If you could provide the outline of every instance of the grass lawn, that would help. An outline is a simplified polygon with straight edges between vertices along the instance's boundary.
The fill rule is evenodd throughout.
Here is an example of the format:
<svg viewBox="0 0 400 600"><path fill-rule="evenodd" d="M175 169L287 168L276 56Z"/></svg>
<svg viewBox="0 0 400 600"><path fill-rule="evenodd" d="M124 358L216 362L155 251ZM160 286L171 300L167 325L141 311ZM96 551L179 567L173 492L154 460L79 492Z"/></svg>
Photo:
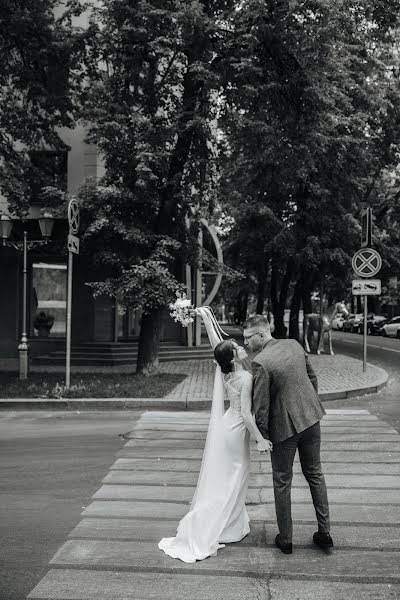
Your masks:
<svg viewBox="0 0 400 600"><path fill-rule="evenodd" d="M185 378L186 374L176 374L160 373L149 376L126 373L113 374L109 373L71 374L71 386L69 390L65 390L65 379L63 374L53 373L30 373L28 380L19 380L17 373L0 373L0 398L161 398L170 392Z"/></svg>

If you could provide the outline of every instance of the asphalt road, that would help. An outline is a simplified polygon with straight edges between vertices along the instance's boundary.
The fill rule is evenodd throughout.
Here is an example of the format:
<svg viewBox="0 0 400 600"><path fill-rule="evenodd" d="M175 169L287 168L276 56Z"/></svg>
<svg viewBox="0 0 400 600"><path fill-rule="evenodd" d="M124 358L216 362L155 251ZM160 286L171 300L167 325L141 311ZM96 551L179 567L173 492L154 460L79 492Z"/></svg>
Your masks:
<svg viewBox="0 0 400 600"><path fill-rule="evenodd" d="M75 525L79 522L81 512L114 461L115 454L126 442L117 435L131 429L138 416L139 412L66 412L44 411L16 412L0 412L0 453L1 457L0 476L0 600L23 600L47 571L49 561Z"/></svg>
<svg viewBox="0 0 400 600"><path fill-rule="evenodd" d="M379 336L367 336L367 360L372 363L383 368L397 376L400 380L400 340L395 338L391 338ZM334 351L352 356L362 360L363 352L363 335L335 331L333 332L334 346Z"/></svg>
<svg viewBox="0 0 400 600"><path fill-rule="evenodd" d="M388 385L377 394L351 399L351 407L367 409L389 423L400 432L400 340L393 338L386 338L379 336L368 336L367 343L367 361L386 370L389 375ZM363 360L363 335L339 332L333 332L333 348L336 353L348 355ZM329 402L330 408L349 406L349 400Z"/></svg>

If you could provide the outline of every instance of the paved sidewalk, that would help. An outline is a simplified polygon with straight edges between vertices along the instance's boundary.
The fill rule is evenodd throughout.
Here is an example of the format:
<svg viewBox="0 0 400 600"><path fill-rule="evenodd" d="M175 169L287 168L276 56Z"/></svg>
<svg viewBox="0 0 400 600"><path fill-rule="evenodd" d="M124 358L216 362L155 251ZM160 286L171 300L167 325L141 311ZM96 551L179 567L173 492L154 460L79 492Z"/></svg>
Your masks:
<svg viewBox="0 0 400 600"><path fill-rule="evenodd" d="M333 400L376 392L385 385L388 377L386 372L382 369L369 364L367 366L367 371L363 374L362 361L343 355L310 355L310 361L318 377L319 393L322 400ZM207 403L212 396L214 373L215 366L212 360L207 361L189 361L185 363L189 370L189 376L164 398L168 400L185 400L188 406ZM162 364L162 370L169 373L179 373L180 363L171 363Z"/></svg>
<svg viewBox="0 0 400 600"><path fill-rule="evenodd" d="M86 409L95 408L130 409L134 408L189 409L197 410L209 407L212 395L215 366L213 360L190 360L161 363L160 371L166 373L186 373L187 377L163 398L92 398L70 399L45 399L41 398L25 399L0 399L0 408L77 408ZM310 360L318 376L320 397L324 401L349 398L354 396L378 392L386 383L388 378L387 372L378 367L368 364L366 374L362 370L362 361L343 355L310 355ZM130 372L124 370L120 372Z"/></svg>
<svg viewBox="0 0 400 600"><path fill-rule="evenodd" d="M400 600L400 434L366 410L328 410L322 422L322 456L330 501L334 550L326 554L311 544L316 521L310 494L296 459L292 495L294 526L294 554L284 556L274 545L276 526L269 457L260 457L252 441L250 486L247 501L252 531L242 542L228 545L214 556L193 565L169 558L156 547L161 537L174 535L178 521L186 513L196 485L206 433L208 416L206 412L144 412L89 505L84 509L81 520L50 562L49 570L27 598L35 600L226 600Z"/></svg>

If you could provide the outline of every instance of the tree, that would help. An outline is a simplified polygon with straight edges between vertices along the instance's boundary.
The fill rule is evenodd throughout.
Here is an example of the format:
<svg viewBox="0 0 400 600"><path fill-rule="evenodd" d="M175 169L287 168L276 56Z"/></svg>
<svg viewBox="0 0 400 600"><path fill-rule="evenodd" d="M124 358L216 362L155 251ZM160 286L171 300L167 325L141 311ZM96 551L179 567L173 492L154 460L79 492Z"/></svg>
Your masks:
<svg viewBox="0 0 400 600"><path fill-rule="evenodd" d="M239 185L242 204L266 204L284 226L277 238L280 242L271 246L271 298L278 335L284 335L283 313L289 292L293 288L290 336L298 337L298 312L302 303L309 309L310 292L324 272L343 278L349 269L351 255L357 246L359 227L354 217L368 200L372 175L392 161L388 156L388 148L398 148L398 129L392 130L382 125L398 103L399 93L392 93L399 83L388 77L388 69L392 66L395 35L399 20L397 2L390 2L383 7L379 1L326 3L312 0L283 3L253 1L242 5L237 12L230 52L233 57L227 65L226 106L224 120L227 133L226 181L233 186ZM383 131L389 133L387 150L382 150Z"/></svg>
<svg viewBox="0 0 400 600"><path fill-rule="evenodd" d="M81 49L81 32L72 27L71 19L82 11L79 1L36 0L32 3L28 0L3 0L0 9L0 44L2 59L2 67L0 75L0 181L2 192L9 202L10 210L18 214L26 213L33 198L37 201L42 187L55 182L46 177L46 168L41 159L44 151L50 156L49 151L54 151L53 158L66 149L56 129L65 126L72 126L74 122L74 86L78 83L75 78Z"/></svg>
<svg viewBox="0 0 400 600"><path fill-rule="evenodd" d="M151 372L158 365L158 351L162 314L172 296L172 290L182 278L184 262L196 257L196 247L185 226L188 217L195 221L212 212L215 202L214 140L216 133L212 126L216 104L215 92L219 84L214 62L223 34L218 21L225 9L225 2L194 1L189 4L178 0L135 2L112 0L94 10L93 21L88 33L88 51L86 65L87 86L83 96L91 139L96 142L104 157L106 166L105 189L87 199L84 191L82 201L88 224L87 244L94 241L94 260L108 266L109 274L106 280L97 282L96 293L107 293L124 305L143 308L143 315L139 346L137 370ZM107 196L107 215L102 208L104 192ZM98 241L106 236L107 248Z"/></svg>

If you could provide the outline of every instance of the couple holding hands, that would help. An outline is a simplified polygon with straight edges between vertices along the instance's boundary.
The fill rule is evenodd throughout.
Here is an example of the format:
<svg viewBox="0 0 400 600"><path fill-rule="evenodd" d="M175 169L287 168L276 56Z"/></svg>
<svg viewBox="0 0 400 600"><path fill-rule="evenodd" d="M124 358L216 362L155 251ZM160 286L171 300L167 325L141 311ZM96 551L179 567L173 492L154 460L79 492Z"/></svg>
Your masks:
<svg viewBox="0 0 400 600"><path fill-rule="evenodd" d="M317 378L302 347L296 340L286 339L279 340L272 337L269 321L260 314L245 321L243 334L244 342L252 353L251 370L247 370L247 351L233 340L222 341L221 330L211 310L206 306L195 310L203 319L217 363L210 420L197 487L189 511L179 523L175 537L161 539L158 547L171 557L187 562L194 562L215 554L227 543L239 541L249 533L249 519L245 504L250 473L250 436L254 437L260 454L271 452L272 472L278 533L274 543L285 554L292 554L291 488L294 457L298 449L302 472L309 484L319 529L313 536L313 542L323 549L332 547L327 492L320 459L320 421L325 412L318 395ZM229 399L229 409L224 411L224 398Z"/></svg>

